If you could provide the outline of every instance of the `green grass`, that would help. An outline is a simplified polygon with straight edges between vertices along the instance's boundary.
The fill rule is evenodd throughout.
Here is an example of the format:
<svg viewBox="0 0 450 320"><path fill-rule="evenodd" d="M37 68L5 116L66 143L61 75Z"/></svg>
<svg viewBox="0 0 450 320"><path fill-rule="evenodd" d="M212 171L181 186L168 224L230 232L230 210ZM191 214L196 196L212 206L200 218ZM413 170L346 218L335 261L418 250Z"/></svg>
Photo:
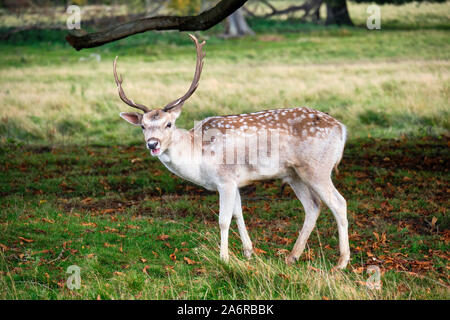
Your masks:
<svg viewBox="0 0 450 320"><path fill-rule="evenodd" d="M448 133L449 67L449 51L448 32L443 30L369 31L358 28L330 28L318 27L314 30L276 34L261 34L245 39L223 40L212 34L200 34L208 38L206 62L199 89L186 106L186 110L178 121L178 126L190 128L194 121L215 114L230 114L274 108L306 105L332 114L348 126L353 137L384 137L438 135ZM118 98L111 71L111 61L119 54L119 71L125 75L125 91L136 100L154 107L160 107L183 92L191 79L194 61L192 44L184 33L144 33L103 47L77 52L63 42L34 41L0 43L2 54L0 58L0 98L4 107L0 109L0 141L27 141L31 143L60 143L95 144L136 142L128 125L119 119L117 113L128 109ZM102 60L98 63L90 54L99 54Z"/></svg>
<svg viewBox="0 0 450 320"><path fill-rule="evenodd" d="M2 299L130 299L134 298L238 299L448 299L448 200L444 200L449 180L448 169L445 164L450 158L447 146L448 140L427 138L419 140L378 141L362 140L349 143L336 182L348 203L352 257L350 266L343 272L331 273L330 269L338 258L338 236L334 220L328 209L323 210L304 255L296 266L290 267L284 264L284 256L292 246L303 219L303 208L288 187L281 196L279 182L263 183L242 190L244 213L254 246L263 251L249 262L244 259L236 227L232 226L230 244L232 256L230 265L221 263L218 252L218 195L197 188L168 173L160 164L149 157L143 147L58 147L5 146L1 153L0 190L0 230L1 234L0 289ZM65 286L66 270L71 264L81 267L82 288L71 291ZM382 271L382 290L370 290L364 284L370 276L365 272L368 265L378 265Z"/></svg>
<svg viewBox="0 0 450 320"><path fill-rule="evenodd" d="M193 47L186 34L174 32L141 34L98 48L76 52L63 41L63 32L53 31L20 33L0 44L0 286L1 299L332 299L449 299L449 220L448 215L449 155L449 54L447 4L427 6L424 12L407 5L404 15L390 7L382 31L363 30L365 6L351 4L351 14L358 27L344 28L306 25L284 20L274 21L250 20L257 36L243 39L224 40L217 37L220 27L197 35L207 39L207 57L199 89L186 105L177 125L188 128L196 121L211 115L249 112L263 109L305 105L330 113L348 126L349 140L335 183L348 202L352 258L350 266L343 272L329 272L338 257L338 237L335 222L328 209L324 209L299 263L291 268L284 264L284 256L292 247L303 220L303 208L288 187L280 196L281 182L260 183L242 190L245 219L253 242L260 254L248 261L244 259L234 222L230 238L231 262L225 265L218 259L218 196L194 186L172 175L145 152L139 127L134 129L118 117L118 112L130 109L119 101L112 75L112 60L119 54L119 72L124 74L125 91L137 101L156 107L162 106L185 91L192 77L194 62ZM78 290L69 290L65 285L67 268L73 264L81 268L82 287ZM369 265L381 267L381 290L371 290L366 285ZM89 55L93 53L101 55L100 63Z"/></svg>

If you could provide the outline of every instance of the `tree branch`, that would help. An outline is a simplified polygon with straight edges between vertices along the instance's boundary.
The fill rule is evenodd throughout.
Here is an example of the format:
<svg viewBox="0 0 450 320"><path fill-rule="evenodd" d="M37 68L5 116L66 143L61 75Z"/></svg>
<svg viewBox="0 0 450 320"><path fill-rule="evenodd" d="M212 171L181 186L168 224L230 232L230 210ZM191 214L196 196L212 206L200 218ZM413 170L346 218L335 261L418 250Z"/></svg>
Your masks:
<svg viewBox="0 0 450 320"><path fill-rule="evenodd" d="M291 13L293 12L307 9L309 6L308 2L303 3L305 4L299 5L293 5L285 9L281 10L276 10L270 13L263 16L265 18L273 17L273 16L286 14Z"/></svg>
<svg viewBox="0 0 450 320"><path fill-rule="evenodd" d="M261 15L257 15L253 12L247 9L247 12L254 17L266 18L270 18L275 16L293 13L299 11L306 11L302 19L306 18L311 10L318 8L323 4L323 0L306 0L303 4L299 5L292 5L284 9L279 10L268 1L266 0L259 0L258 2L268 7L272 11Z"/></svg>
<svg viewBox="0 0 450 320"><path fill-rule="evenodd" d="M66 40L77 50L88 48L96 47L136 34L151 30L168 30L191 31L207 30L223 20L244 4L248 0L221 0L217 5L212 8L207 10L196 16L163 16L139 19L115 26L108 30L88 34L80 36L70 34L66 36Z"/></svg>

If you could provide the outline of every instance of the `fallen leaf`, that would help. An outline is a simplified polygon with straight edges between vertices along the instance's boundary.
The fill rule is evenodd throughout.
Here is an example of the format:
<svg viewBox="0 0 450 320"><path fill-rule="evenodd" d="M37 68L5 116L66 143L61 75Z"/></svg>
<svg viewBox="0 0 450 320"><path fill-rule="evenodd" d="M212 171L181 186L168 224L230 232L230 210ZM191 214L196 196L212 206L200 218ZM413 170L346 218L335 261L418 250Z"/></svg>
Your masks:
<svg viewBox="0 0 450 320"><path fill-rule="evenodd" d="M194 272L198 275L206 273L206 269L204 268L197 268L193 270L195 271Z"/></svg>
<svg viewBox="0 0 450 320"><path fill-rule="evenodd" d="M431 222L431 226L434 228L438 219L434 216L433 215Z"/></svg>
<svg viewBox="0 0 450 320"><path fill-rule="evenodd" d="M119 209L108 208L106 209L101 210L101 214L107 214L115 212L119 210Z"/></svg>
<svg viewBox="0 0 450 320"><path fill-rule="evenodd" d="M96 223L88 222L84 222L80 224L83 226L97 227L97 224Z"/></svg>
<svg viewBox="0 0 450 320"><path fill-rule="evenodd" d="M275 254L276 256L280 256L288 254L290 251L286 249L278 249L276 253Z"/></svg>
<svg viewBox="0 0 450 320"><path fill-rule="evenodd" d="M56 223L55 222L54 220L45 218L42 218L42 221L45 222L52 224Z"/></svg>
<svg viewBox="0 0 450 320"><path fill-rule="evenodd" d="M321 270L317 268L310 266L308 266L308 270L309 269L316 272L320 272Z"/></svg>
<svg viewBox="0 0 450 320"><path fill-rule="evenodd" d="M18 238L23 241L29 243L33 242L35 241L31 239L27 239L23 237L19 236Z"/></svg>
<svg viewBox="0 0 450 320"><path fill-rule="evenodd" d="M352 271L357 274L359 274L363 273L364 269L364 267L357 267L359 268L354 268Z"/></svg>
<svg viewBox="0 0 450 320"><path fill-rule="evenodd" d="M258 255L267 253L267 252L261 249L254 247L253 249L255 254L256 254Z"/></svg>
<svg viewBox="0 0 450 320"><path fill-rule="evenodd" d="M92 202L93 199L89 197L86 198L80 201L84 204L86 204Z"/></svg>
<svg viewBox="0 0 450 320"><path fill-rule="evenodd" d="M164 268L166 271L175 272L174 267L169 265L165 265L167 266L164 266Z"/></svg>
<svg viewBox="0 0 450 320"><path fill-rule="evenodd" d="M198 263L197 262L187 257L182 258L185 259L183 260L187 262L186 263L190 265L194 264Z"/></svg>
<svg viewBox="0 0 450 320"><path fill-rule="evenodd" d="M140 226L131 225L127 225L126 228L131 229L140 229Z"/></svg>
<svg viewBox="0 0 450 320"><path fill-rule="evenodd" d="M380 239L378 232L377 234L377 232L373 232L373 234L377 240L378 243Z"/></svg>
<svg viewBox="0 0 450 320"><path fill-rule="evenodd" d="M148 274L148 271L146 271L150 268L149 265L147 265L142 269L143 273Z"/></svg>
<svg viewBox="0 0 450 320"><path fill-rule="evenodd" d="M47 253L51 251L49 249L45 249L40 251L34 252L33 251L32 255L43 253Z"/></svg>
<svg viewBox="0 0 450 320"><path fill-rule="evenodd" d="M157 236L157 240L165 241L165 240L169 239L169 235L162 234L162 235Z"/></svg>

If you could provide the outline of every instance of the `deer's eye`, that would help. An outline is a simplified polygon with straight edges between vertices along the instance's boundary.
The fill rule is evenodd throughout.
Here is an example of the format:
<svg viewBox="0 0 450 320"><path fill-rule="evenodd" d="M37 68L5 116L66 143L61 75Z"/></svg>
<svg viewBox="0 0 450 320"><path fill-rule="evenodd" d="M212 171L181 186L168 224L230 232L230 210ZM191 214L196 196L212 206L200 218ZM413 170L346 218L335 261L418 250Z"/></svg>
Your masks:
<svg viewBox="0 0 450 320"><path fill-rule="evenodd" d="M145 128L142 124L141 127L144 131L145 129Z"/></svg>
<svg viewBox="0 0 450 320"><path fill-rule="evenodd" d="M171 122L168 122L166 126L166 128L170 128L171 126Z"/></svg>

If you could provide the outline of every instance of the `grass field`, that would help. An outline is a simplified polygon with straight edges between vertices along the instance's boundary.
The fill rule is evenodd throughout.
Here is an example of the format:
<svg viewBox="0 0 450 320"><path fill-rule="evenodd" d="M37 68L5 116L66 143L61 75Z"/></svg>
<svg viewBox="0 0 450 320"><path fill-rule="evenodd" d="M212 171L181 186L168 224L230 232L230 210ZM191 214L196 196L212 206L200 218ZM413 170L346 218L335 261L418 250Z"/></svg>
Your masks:
<svg viewBox="0 0 450 320"><path fill-rule="evenodd" d="M186 35L172 32L143 34L99 48L76 52L65 44L59 31L21 33L0 44L0 241L0 299L430 299L449 299L449 159L450 47L448 25L448 2L423 11L407 5L408 20L388 6L386 28L380 31L295 24L290 21L249 21L257 32L255 37L225 41L216 36L219 28L198 35L207 39L207 57L199 89L186 105L177 125L188 128L206 116L303 105L326 111L347 125L350 135L339 175L333 179L348 202L352 262L346 270L333 273L329 271L338 258L337 228L330 211L324 209L299 263L291 268L284 264L284 256L292 247L304 217L303 208L288 187L280 195L280 181L261 183L242 189L245 219L258 255L248 261L244 259L234 222L230 238L231 260L227 265L219 260L218 196L173 176L146 153L139 128L133 128L118 117L118 112L129 110L118 98L112 74L112 60L119 54L118 71L124 74L124 86L129 96L142 103L157 107L182 94L190 83L195 63L193 46ZM65 285L67 268L72 265L81 267L81 289L69 290ZM369 265L379 266L381 272L381 290L369 289ZM353 21L362 26L364 9L361 5L351 5Z"/></svg>

